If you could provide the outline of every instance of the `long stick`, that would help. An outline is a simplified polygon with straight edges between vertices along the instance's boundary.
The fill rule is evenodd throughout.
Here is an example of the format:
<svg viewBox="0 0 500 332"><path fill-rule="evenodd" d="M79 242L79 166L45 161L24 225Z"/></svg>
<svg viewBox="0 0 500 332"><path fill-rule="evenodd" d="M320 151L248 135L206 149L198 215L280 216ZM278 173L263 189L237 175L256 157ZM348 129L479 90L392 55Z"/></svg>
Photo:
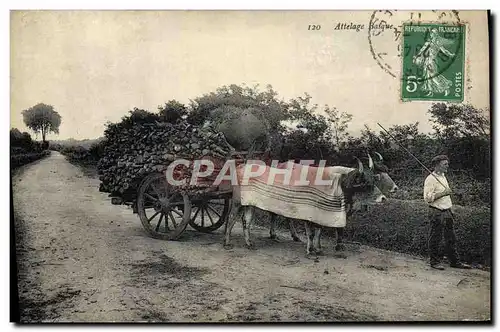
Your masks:
<svg viewBox="0 0 500 332"><path fill-rule="evenodd" d="M377 123L387 134L391 138L402 148L411 156L430 174L445 188L449 188L443 184L434 174L431 170L430 170L415 156L409 151L392 136L383 126L378 123Z"/></svg>

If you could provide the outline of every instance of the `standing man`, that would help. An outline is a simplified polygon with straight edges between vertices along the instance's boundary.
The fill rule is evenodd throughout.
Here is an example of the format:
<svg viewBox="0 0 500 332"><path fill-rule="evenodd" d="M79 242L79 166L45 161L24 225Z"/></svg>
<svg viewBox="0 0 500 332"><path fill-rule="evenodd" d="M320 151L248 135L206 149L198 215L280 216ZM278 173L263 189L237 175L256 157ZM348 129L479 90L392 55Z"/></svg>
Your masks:
<svg viewBox="0 0 500 332"><path fill-rule="evenodd" d="M434 171L426 179L424 185L424 200L429 206L429 217L431 226L430 230L428 246L430 258L430 267L440 270L444 270L444 268L440 263L441 257L439 254L439 248L444 232L446 254L450 262L450 267L467 269L471 266L461 263L458 259L456 251L456 238L454 228L454 219L452 211L452 203L450 195L452 194L445 176L449 166L449 158L445 155L440 155L432 158L432 164Z"/></svg>

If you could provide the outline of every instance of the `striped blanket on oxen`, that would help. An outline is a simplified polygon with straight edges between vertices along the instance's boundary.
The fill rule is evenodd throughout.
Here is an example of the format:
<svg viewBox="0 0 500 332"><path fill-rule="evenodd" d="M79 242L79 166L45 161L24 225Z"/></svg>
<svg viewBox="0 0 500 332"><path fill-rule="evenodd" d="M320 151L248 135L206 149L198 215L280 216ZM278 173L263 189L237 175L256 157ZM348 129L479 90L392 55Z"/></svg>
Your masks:
<svg viewBox="0 0 500 332"><path fill-rule="evenodd" d="M287 175L277 172L273 181L268 181L273 171L272 167L266 166L263 174L255 177L247 177L247 182L243 182L245 171L257 171L259 166L254 164L240 165L237 169L238 180L240 184L238 188L242 206L252 206L290 218L305 220L327 227L346 227L346 213L344 197L341 187L341 175L353 170L345 167L309 167L294 163ZM287 163L278 164L275 169L283 170L287 168ZM321 184L318 180L331 180L331 184ZM304 179L310 183L304 185Z"/></svg>

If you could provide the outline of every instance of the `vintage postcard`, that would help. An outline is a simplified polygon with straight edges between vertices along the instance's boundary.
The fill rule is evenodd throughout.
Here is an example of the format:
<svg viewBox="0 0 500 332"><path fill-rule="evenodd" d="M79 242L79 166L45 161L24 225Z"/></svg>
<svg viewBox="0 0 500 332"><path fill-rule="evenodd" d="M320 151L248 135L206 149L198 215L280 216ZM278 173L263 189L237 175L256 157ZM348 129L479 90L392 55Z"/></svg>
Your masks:
<svg viewBox="0 0 500 332"><path fill-rule="evenodd" d="M76 323L129 322L160 323L409 322L434 321L491 323L491 280L492 252L490 92L490 17L487 11L435 10L389 10L253 11L13 10L10 14L10 140L13 252L11 321L23 323Z"/></svg>

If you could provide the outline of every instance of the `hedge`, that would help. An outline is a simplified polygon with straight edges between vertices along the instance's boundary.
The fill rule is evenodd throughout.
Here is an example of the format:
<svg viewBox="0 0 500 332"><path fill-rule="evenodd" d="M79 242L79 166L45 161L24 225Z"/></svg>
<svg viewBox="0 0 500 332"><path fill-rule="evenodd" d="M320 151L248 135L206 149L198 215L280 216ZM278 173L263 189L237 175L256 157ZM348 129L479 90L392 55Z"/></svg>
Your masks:
<svg viewBox="0 0 500 332"><path fill-rule="evenodd" d="M454 204L465 206L491 206L491 178L486 178L480 179L475 178L473 173L462 170L458 171L453 170L448 172L447 177L453 192L453 200ZM428 174L423 170L406 170L402 169L394 170L390 169L390 177L395 181L399 188L397 192L391 195L392 198L404 200L418 200L422 198L423 183Z"/></svg>
<svg viewBox="0 0 500 332"><path fill-rule="evenodd" d="M19 167L27 164L47 156L50 155L50 150L46 150L39 153L25 153L13 155L11 155L11 169L15 169Z"/></svg>

